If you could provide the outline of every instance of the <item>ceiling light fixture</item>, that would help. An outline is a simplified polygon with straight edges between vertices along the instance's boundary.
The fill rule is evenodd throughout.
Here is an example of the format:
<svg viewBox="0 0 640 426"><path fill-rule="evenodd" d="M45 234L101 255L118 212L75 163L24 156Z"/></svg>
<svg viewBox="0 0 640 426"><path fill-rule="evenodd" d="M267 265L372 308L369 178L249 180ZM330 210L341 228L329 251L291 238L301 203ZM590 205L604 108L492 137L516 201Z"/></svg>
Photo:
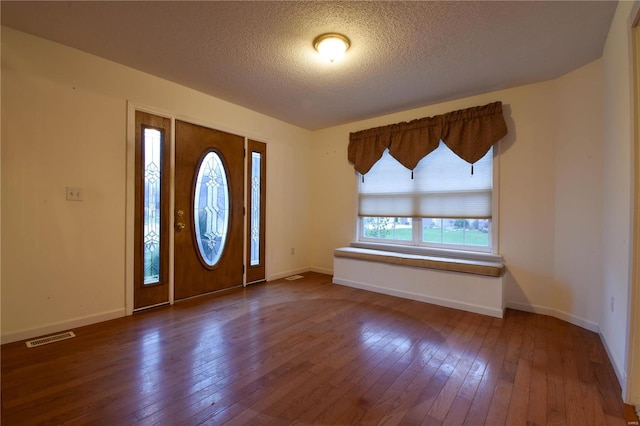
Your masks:
<svg viewBox="0 0 640 426"><path fill-rule="evenodd" d="M350 41L346 36L335 33L328 33L318 36L314 41L314 47L322 57L332 62L333 62L343 56L350 46Z"/></svg>

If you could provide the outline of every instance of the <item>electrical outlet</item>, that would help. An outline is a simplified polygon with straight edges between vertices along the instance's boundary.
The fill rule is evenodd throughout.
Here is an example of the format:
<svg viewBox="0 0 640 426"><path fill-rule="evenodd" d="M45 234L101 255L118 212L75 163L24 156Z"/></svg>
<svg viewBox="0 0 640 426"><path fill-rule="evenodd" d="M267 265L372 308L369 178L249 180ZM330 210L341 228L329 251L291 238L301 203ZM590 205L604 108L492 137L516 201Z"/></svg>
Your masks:
<svg viewBox="0 0 640 426"><path fill-rule="evenodd" d="M614 311L614 303L615 299L616 298L612 297L610 299L610 310L612 314Z"/></svg>
<svg viewBox="0 0 640 426"><path fill-rule="evenodd" d="M66 190L66 200L69 201L83 201L83 192L82 188L76 187L67 187Z"/></svg>
<svg viewBox="0 0 640 426"><path fill-rule="evenodd" d="M295 248L291 248L290 253L291 255L295 255Z"/></svg>

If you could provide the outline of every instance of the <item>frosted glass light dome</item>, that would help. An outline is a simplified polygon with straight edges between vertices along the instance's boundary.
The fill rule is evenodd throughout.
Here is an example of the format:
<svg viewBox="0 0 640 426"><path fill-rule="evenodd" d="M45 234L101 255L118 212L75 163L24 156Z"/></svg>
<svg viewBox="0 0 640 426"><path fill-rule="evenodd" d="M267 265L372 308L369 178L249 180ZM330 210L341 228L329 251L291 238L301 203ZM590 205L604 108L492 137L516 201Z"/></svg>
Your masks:
<svg viewBox="0 0 640 426"><path fill-rule="evenodd" d="M331 33L329 34L324 34L317 37L314 41L314 47L322 57L331 62L333 62L343 56L350 46L350 42L348 38L339 34Z"/></svg>

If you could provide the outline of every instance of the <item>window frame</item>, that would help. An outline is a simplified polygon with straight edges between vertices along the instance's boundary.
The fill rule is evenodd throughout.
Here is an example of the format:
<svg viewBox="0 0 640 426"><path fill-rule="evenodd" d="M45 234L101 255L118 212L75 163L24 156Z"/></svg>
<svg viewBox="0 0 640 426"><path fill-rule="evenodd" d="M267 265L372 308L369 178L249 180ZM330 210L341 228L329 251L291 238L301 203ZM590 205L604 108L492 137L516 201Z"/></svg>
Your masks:
<svg viewBox="0 0 640 426"><path fill-rule="evenodd" d="M267 171L267 143L248 138L247 142L246 188L246 227L245 280L246 285L266 281L266 223ZM253 209L252 188L253 153L260 154L260 192L259 237L260 241L258 250L259 260L257 264L252 264L252 255L251 251L252 237L252 213Z"/></svg>
<svg viewBox="0 0 640 426"><path fill-rule="evenodd" d="M492 180L492 213L488 247L480 246L472 246L442 243L423 242L421 233L422 229L421 222L423 218L410 218L412 222L412 240L379 239L363 236L363 216L359 216L356 209L356 225L354 243L351 245L365 248L382 249L411 254L444 255L462 258L472 258L499 257L499 188L500 164L499 160L500 154L500 142L496 142L493 146L492 167L493 171ZM359 192L357 188L355 195L357 202ZM361 179L360 175L356 173L356 179Z"/></svg>
<svg viewBox="0 0 640 426"><path fill-rule="evenodd" d="M170 251L171 247L170 238L170 207L171 137L173 130L173 121L168 117L139 109L135 109L132 116L134 125L133 152L133 228L132 242L133 252L133 286L132 311L170 302ZM161 169L160 180L160 245L160 268L158 281L151 283L144 283L144 200L145 196L144 185L144 155L145 129L159 130L161 135L160 148L160 165Z"/></svg>

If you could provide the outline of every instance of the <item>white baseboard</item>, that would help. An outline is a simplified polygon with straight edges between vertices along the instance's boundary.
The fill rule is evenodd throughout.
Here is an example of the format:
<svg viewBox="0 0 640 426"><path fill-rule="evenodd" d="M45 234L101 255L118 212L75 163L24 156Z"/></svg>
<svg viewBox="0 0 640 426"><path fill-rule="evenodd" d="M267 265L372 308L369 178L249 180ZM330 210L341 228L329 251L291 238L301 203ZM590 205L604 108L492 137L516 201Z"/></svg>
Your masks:
<svg viewBox="0 0 640 426"><path fill-rule="evenodd" d="M317 267L312 267L311 266L310 271L318 273L320 273L332 276L333 274L333 269Z"/></svg>
<svg viewBox="0 0 640 426"><path fill-rule="evenodd" d="M126 313L124 308L93 315L71 319L72 320L63 321L48 325L6 334L3 334L0 338L0 343L4 344L33 338L69 330L70 329L93 324L117 318L124 317Z"/></svg>
<svg viewBox="0 0 640 426"><path fill-rule="evenodd" d="M615 361L616 359L613 355L613 353L610 348L605 337L602 333L598 333L601 341L604 347L608 357L620 384L621 385L623 400L626 398L627 382L627 377L626 372L622 366L617 365Z"/></svg>
<svg viewBox="0 0 640 426"><path fill-rule="evenodd" d="M320 273L328 275L333 275L333 269L324 268L316 267L305 267L307 268L302 268L288 271L271 275L268 277L268 281L275 280L288 277L294 275L303 274L306 272L313 272Z"/></svg>
<svg viewBox="0 0 640 426"><path fill-rule="evenodd" d="M526 304L514 302L506 302L506 308L509 308L522 311L551 316L596 333L599 333L599 325L594 322L566 312L543 306Z"/></svg>
<svg viewBox="0 0 640 426"><path fill-rule="evenodd" d="M302 274L306 272L309 272L311 268L307 267L305 268L301 268L283 272L275 274L271 274L267 279L269 281L275 280L288 277L294 275Z"/></svg>
<svg viewBox="0 0 640 426"><path fill-rule="evenodd" d="M377 286L355 281L342 279L333 277L333 283L346 286L389 295L423 302L437 305L466 311L490 316L499 318L503 318L503 311L489 307L470 304L448 299L434 297L400 290Z"/></svg>

